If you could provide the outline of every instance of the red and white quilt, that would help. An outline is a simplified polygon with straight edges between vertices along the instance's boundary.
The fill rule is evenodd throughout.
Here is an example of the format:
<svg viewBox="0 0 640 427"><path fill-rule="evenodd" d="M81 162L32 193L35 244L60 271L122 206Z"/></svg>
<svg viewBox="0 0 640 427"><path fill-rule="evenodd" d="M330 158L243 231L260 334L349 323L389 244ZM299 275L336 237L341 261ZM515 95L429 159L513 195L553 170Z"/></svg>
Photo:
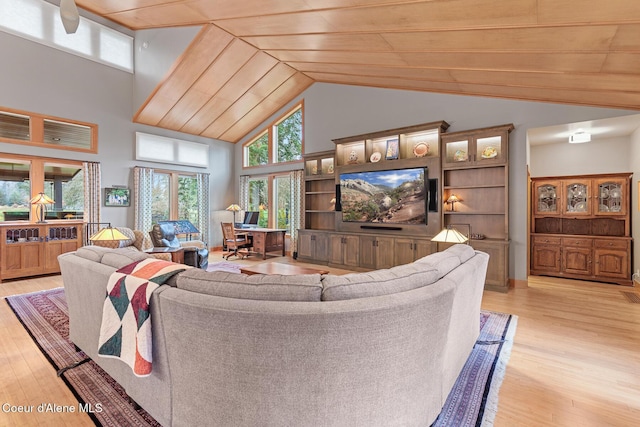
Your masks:
<svg viewBox="0 0 640 427"><path fill-rule="evenodd" d="M149 307L150 298L154 290L178 273L185 270L187 266L153 258L148 258L128 265L111 274L108 282L98 346L98 352L100 356L117 358L129 365L136 376L149 376L152 370L152 340L151 319Z"/></svg>

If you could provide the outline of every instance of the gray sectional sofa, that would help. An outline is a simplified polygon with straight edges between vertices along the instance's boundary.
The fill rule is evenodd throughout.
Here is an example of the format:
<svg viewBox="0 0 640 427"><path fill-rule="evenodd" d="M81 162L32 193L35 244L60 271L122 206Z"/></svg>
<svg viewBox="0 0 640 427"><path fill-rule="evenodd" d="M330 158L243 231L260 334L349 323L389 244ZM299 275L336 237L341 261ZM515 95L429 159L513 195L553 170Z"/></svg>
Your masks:
<svg viewBox="0 0 640 427"><path fill-rule="evenodd" d="M151 298L154 367L150 377L136 377L124 362L98 356L97 349L106 285L111 272L148 255L130 250L86 247L58 256L69 308L71 340L125 388L127 394L164 426L429 426L438 415L479 334L480 306L489 255L462 244L411 263L389 269L343 275L255 276L189 269L156 290Z"/></svg>

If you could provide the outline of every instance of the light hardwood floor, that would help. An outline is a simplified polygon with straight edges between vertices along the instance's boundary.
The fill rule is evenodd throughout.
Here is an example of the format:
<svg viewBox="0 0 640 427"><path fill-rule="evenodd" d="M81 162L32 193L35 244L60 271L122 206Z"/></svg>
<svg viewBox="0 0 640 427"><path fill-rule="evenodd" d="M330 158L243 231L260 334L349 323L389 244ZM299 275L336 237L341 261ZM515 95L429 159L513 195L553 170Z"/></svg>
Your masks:
<svg viewBox="0 0 640 427"><path fill-rule="evenodd" d="M579 281L531 276L528 288L510 290L507 294L485 291L483 309L516 314L519 318L512 354L500 393L495 426L640 426L640 304L629 303L621 292L640 293L638 289ZM1 301L0 309L0 404L35 405L46 403L77 406L76 400L32 341L6 303ZM83 414L34 414L5 413L0 409L0 426L92 426L92 422ZM63 286L59 275L0 283L0 297ZM279 257L270 259L266 262L295 262ZM211 253L210 262L220 261L220 253ZM238 262L243 264L259 262L252 258ZM332 270L339 275L347 270Z"/></svg>

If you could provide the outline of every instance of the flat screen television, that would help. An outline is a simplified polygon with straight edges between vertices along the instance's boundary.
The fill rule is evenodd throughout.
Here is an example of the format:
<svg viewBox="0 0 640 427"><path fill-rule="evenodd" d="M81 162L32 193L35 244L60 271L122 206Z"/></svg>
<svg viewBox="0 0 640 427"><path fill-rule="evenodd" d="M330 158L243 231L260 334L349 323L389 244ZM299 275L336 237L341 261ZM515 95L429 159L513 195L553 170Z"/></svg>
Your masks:
<svg viewBox="0 0 640 427"><path fill-rule="evenodd" d="M413 168L395 169L361 172L341 173L339 177L340 202L343 222L379 223L384 224L427 224L427 207L429 195L428 172L426 167Z"/></svg>

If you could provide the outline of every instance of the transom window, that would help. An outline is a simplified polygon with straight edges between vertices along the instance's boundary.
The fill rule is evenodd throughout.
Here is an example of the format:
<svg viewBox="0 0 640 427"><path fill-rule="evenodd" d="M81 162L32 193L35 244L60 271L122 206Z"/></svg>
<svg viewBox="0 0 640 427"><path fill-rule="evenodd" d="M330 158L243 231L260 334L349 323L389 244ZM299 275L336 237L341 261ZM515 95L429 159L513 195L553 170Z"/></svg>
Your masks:
<svg viewBox="0 0 640 427"><path fill-rule="evenodd" d="M303 105L301 102L293 109L277 120L265 130L249 142L244 145L243 150L243 167L254 167L282 163L302 161L303 143Z"/></svg>
<svg viewBox="0 0 640 427"><path fill-rule="evenodd" d="M0 107L0 141L17 144L93 153L97 153L98 126L94 124L75 121Z"/></svg>

